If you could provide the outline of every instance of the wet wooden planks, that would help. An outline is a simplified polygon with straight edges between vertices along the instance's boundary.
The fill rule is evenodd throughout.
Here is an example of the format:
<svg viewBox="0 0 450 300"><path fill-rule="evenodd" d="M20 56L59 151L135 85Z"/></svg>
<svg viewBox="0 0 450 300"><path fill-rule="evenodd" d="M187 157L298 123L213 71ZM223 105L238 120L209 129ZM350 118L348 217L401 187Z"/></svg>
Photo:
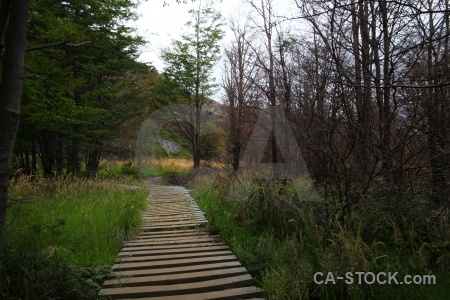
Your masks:
<svg viewBox="0 0 450 300"><path fill-rule="evenodd" d="M260 289L255 287L252 278L226 245L221 242L219 236L209 234L202 226L208 222L201 211L186 189L182 187L171 186L151 185L150 190L151 194L149 198L150 204L148 211L144 213L145 224L140 233L135 239L125 242L117 260L113 267L115 277L105 281L99 295L105 299L162 299L166 300L177 299L189 300L206 299L255 299L262 296Z"/></svg>

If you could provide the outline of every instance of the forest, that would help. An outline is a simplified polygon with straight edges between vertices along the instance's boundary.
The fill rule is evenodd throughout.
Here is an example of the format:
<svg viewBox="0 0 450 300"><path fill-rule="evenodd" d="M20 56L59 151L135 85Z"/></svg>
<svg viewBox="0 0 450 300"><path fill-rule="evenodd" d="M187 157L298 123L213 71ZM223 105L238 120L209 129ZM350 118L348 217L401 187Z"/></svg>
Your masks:
<svg viewBox="0 0 450 300"><path fill-rule="evenodd" d="M140 189L149 177L160 176L168 183L187 186L206 215L212 232L219 233L263 290L266 299L446 299L450 293L450 3L440 0L362 0L330 1L290 0L287 12L278 0L241 0L247 14L225 18L216 7L220 1L197 0L184 34L159 54L167 66L162 70L138 61L140 47L148 43L128 23L138 18L138 0L2 0L0 10L0 299L95 299L122 241L133 235L141 222L139 215L145 206L146 192ZM343 274L360 271L437 276L435 285L321 284L315 281L316 272ZM79 241L84 222L96 230L97 241ZM108 216L108 209L118 214L117 225ZM179 0L163 2L169 5L185 5ZM220 78L214 78L216 68L220 68Z"/></svg>

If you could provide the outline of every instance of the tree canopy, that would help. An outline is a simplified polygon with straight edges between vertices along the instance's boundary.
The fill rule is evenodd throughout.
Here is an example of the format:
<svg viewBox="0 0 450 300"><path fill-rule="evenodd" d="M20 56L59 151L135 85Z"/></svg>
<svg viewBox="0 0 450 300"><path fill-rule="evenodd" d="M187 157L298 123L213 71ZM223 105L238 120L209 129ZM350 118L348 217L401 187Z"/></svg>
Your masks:
<svg viewBox="0 0 450 300"><path fill-rule="evenodd" d="M18 159L15 163L26 173L35 173L39 161L45 174L61 173L63 170L79 172L82 156L88 172L96 172L105 142L118 135L120 126L134 115L144 100L139 94L148 67L136 62L138 47L144 43L142 38L134 34L134 30L124 24L136 18L136 2L127 0L115 1L70 1L58 2L47 0L36 0L31 2L28 36L28 47L25 62L24 86L22 112L22 119L16 151Z"/></svg>

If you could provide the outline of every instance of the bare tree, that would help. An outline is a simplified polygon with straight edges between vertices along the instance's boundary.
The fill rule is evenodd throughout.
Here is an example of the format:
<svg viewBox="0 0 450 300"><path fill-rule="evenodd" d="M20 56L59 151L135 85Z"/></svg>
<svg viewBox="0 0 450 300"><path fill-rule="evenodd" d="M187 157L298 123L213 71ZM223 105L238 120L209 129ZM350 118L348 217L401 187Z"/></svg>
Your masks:
<svg viewBox="0 0 450 300"><path fill-rule="evenodd" d="M247 0L247 3L252 7L254 12L256 12L257 18L251 19L256 27L263 36L261 40L263 51L252 45L253 53L256 58L256 63L263 75L264 81L258 84L258 86L265 95L267 101L267 105L276 107L277 103L275 72L274 39L275 24L276 26L275 14L272 3L272 0L262 0L258 3L253 0ZM270 140L271 163L278 163L277 142L275 136L272 133ZM274 129L276 125L275 115L271 112L272 128Z"/></svg>
<svg viewBox="0 0 450 300"><path fill-rule="evenodd" d="M449 74L449 37L450 33L449 22L449 5L447 1L434 1L430 0L417 7L419 12L426 11L426 14L421 13L417 15L418 34L423 45L421 47L422 51L418 53L419 60L413 67L415 74L413 83L427 87L417 92L425 115L424 130L427 136L427 146L431 179L431 185L432 199L435 205L441 206L450 204L448 181L450 174L450 127Z"/></svg>
<svg viewBox="0 0 450 300"><path fill-rule="evenodd" d="M234 172L238 171L240 164L241 151L249 135L249 129L251 121L251 112L254 108L255 101L258 101L259 93L256 91L254 83L258 77L258 70L255 65L250 44L252 41L252 34L247 23L242 26L237 22L231 20L231 28L234 35L234 39L231 46L225 50L224 65L224 74L222 80L222 85L226 94L225 99L227 118L225 129L228 133L232 156L232 167Z"/></svg>

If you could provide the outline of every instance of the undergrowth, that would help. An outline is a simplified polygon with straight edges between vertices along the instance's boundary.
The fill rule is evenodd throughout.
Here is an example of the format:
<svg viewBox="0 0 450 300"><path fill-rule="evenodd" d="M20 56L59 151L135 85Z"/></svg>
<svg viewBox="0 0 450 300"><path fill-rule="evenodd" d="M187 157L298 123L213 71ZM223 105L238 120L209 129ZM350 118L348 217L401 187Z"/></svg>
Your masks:
<svg viewBox="0 0 450 300"><path fill-rule="evenodd" d="M212 231L220 235L255 278L264 291L265 299L447 299L450 294L450 229L447 223L431 223L416 205L404 211L399 218L398 211L389 210L389 202L369 201L352 212L344 222L328 214L331 205L319 196L312 201L300 201L309 187L300 187L295 184L305 185L305 182L289 183L278 181L262 180L250 182L240 177L239 182L246 192L233 193L237 188L230 182L237 179L221 175L214 180L210 178L199 178L189 187L195 191L194 197L207 217ZM398 272L397 279L402 282L404 275L436 275L436 285L358 284L355 272L392 273ZM353 272L354 284L348 284L342 280L320 284L314 282L314 275L321 271L325 280L328 271L345 278L347 272Z"/></svg>
<svg viewBox="0 0 450 300"><path fill-rule="evenodd" d="M127 184L136 185L136 181L123 180L119 182L105 178L80 178L67 176L55 178L19 178L12 184L5 233L5 248L0 257L0 299L95 299L104 279L109 273L112 265L121 247L122 241L131 237L141 223L141 212L145 208L147 193L146 189L127 189Z"/></svg>

